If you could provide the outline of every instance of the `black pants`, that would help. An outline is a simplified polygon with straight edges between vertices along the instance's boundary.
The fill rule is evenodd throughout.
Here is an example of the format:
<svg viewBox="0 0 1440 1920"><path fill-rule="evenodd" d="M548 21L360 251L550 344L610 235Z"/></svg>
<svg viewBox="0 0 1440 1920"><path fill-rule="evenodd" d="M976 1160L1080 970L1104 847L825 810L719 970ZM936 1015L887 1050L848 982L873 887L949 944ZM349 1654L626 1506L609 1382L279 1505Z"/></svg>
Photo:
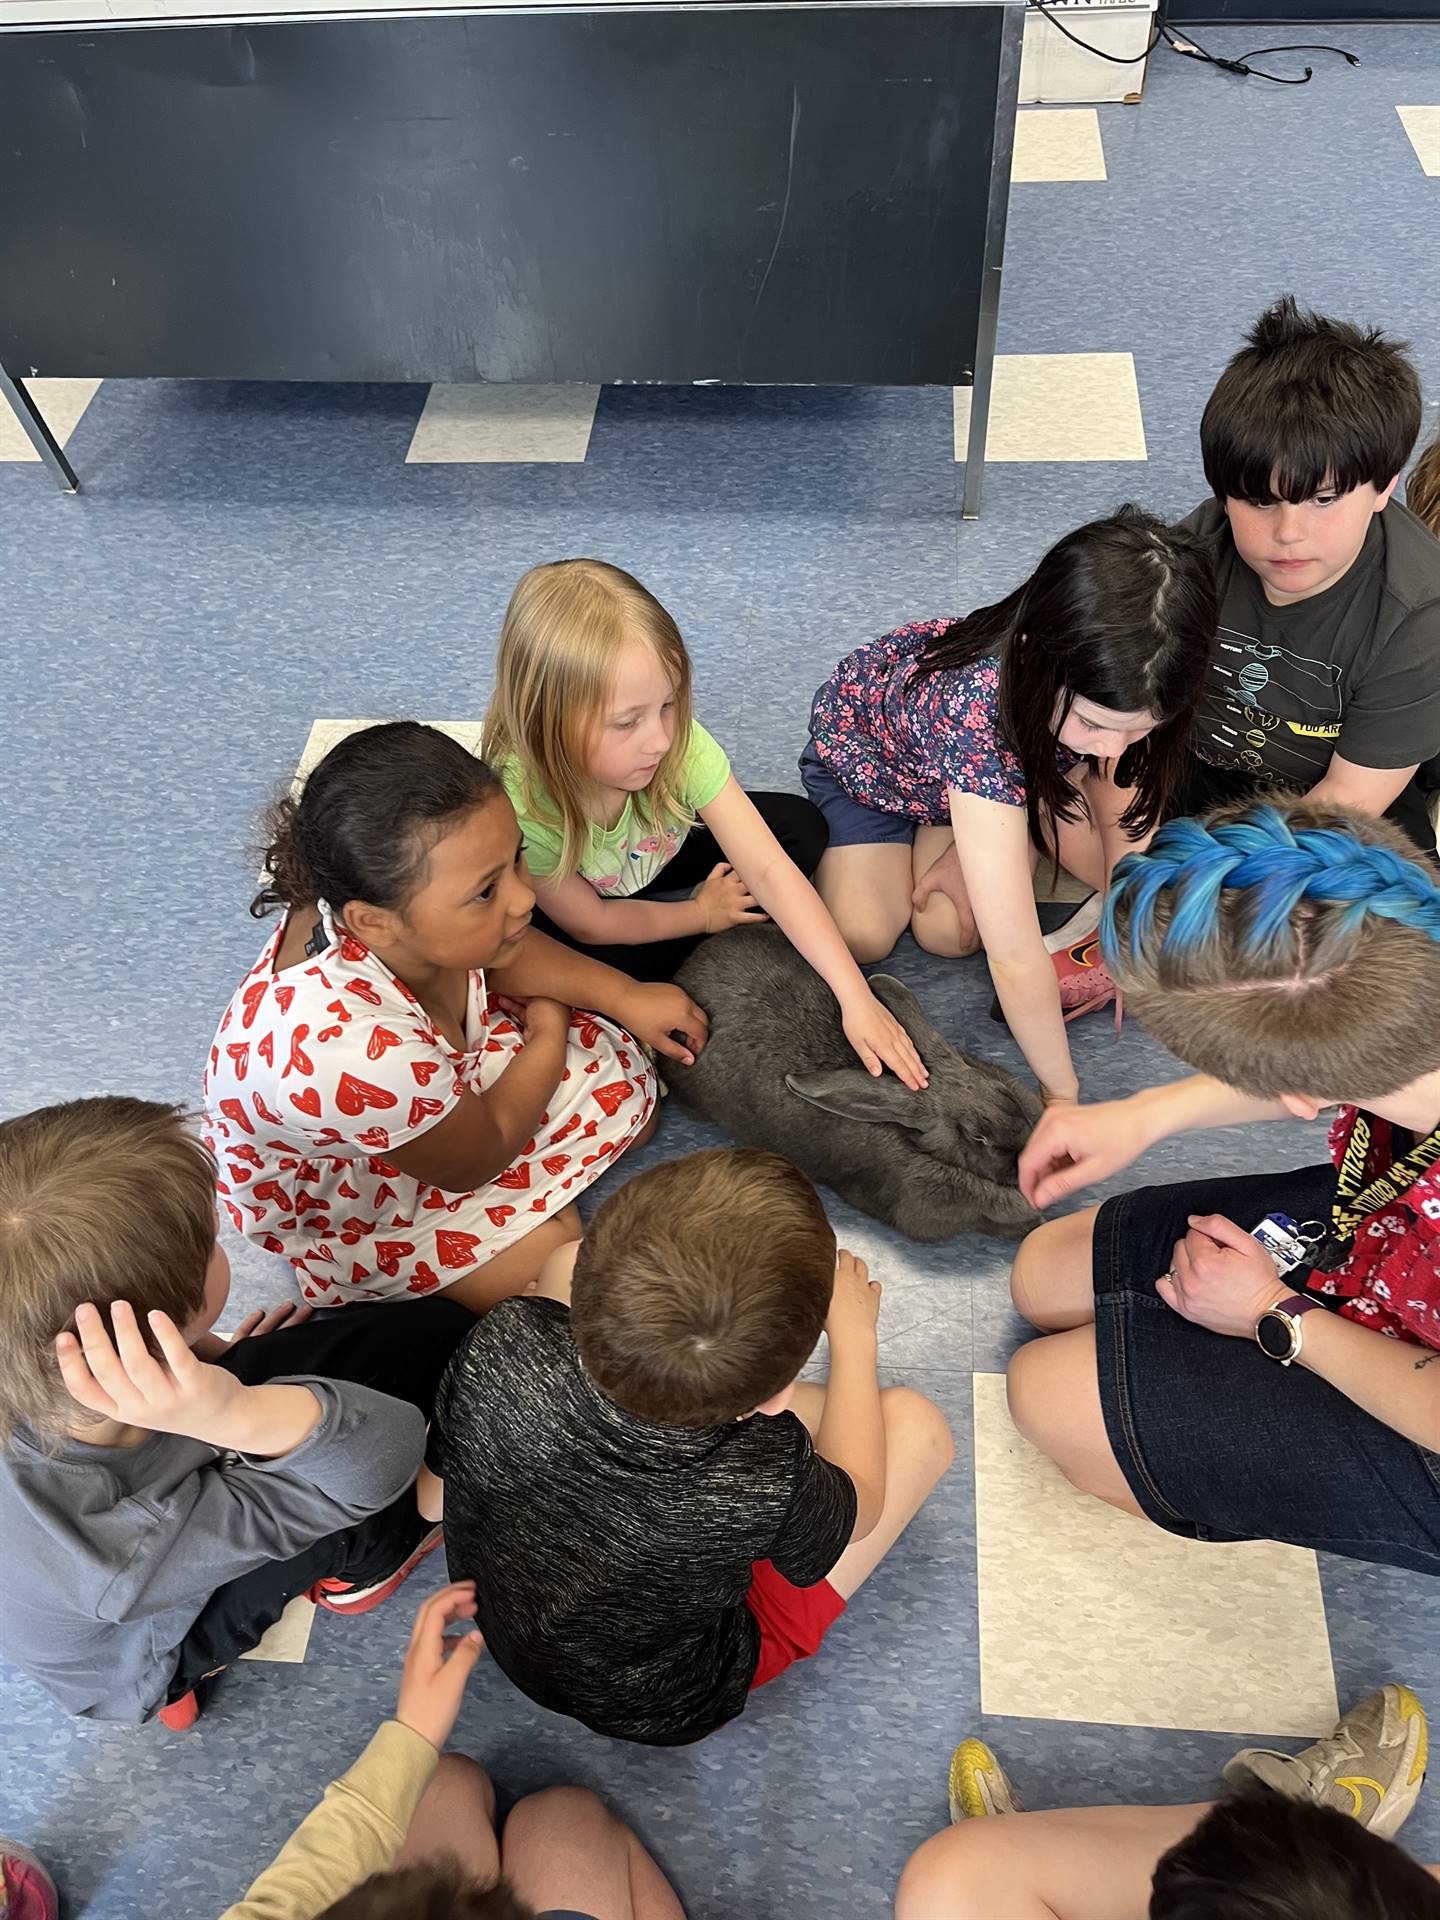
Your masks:
<svg viewBox="0 0 1440 1920"><path fill-rule="evenodd" d="M705 935L701 934L645 943L590 946L572 937L537 909L532 923L551 937L633 977L646 982L668 982ZM756 792L748 795L787 855L807 878L814 874L829 838L822 814L807 798L789 793ZM647 886L628 897L643 900L696 888L725 856L709 829L699 824L688 833L676 855Z"/></svg>
<svg viewBox="0 0 1440 1920"><path fill-rule="evenodd" d="M241 1342L218 1362L248 1385L303 1374L358 1383L412 1403L429 1417L442 1374L453 1351L476 1325L473 1315L453 1302L438 1299L399 1303L370 1303L325 1310L304 1324ZM413 1490L407 1489L395 1502L352 1526L326 1536L291 1559L268 1562L215 1590L185 1637L167 1698L175 1701L191 1690L199 1679L254 1647L292 1599L323 1578L343 1578L361 1586L394 1572L429 1528L417 1512Z"/></svg>
<svg viewBox="0 0 1440 1920"><path fill-rule="evenodd" d="M1253 796L1258 799L1302 796L1283 788L1260 788L1252 776L1243 771L1213 766L1192 754L1170 813L1172 817L1190 817L1235 800ZM1403 832L1433 863L1436 859L1436 832L1429 815L1431 796L1413 780L1386 810L1384 817Z"/></svg>

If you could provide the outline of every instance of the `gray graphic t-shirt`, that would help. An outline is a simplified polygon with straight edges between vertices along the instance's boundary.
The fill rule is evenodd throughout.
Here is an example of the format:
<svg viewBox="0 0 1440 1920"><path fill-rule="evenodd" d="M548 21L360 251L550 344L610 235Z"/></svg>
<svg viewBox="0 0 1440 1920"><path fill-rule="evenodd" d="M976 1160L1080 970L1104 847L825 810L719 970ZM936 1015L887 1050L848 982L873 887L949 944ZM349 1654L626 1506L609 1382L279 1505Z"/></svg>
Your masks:
<svg viewBox="0 0 1440 1920"><path fill-rule="evenodd" d="M1373 519L1360 555L1344 576L1324 592L1289 606L1269 604L1259 579L1237 554L1223 506L1212 500L1197 508L1184 525L1215 540L1220 616L1216 645L1191 736L1192 751L1209 764L1253 776L1258 784L1308 789L1322 778L1335 751L1355 765L1385 770L1429 761L1440 752L1440 544L1404 506L1394 501Z"/></svg>

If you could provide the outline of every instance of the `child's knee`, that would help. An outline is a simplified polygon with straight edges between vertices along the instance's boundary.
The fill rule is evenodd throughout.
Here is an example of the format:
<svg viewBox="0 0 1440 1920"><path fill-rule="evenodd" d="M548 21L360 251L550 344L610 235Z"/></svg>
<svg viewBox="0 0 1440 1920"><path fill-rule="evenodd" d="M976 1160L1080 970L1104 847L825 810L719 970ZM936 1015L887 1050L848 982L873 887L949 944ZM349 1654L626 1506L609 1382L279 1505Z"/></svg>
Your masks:
<svg viewBox="0 0 1440 1920"><path fill-rule="evenodd" d="M914 911L910 923L912 935L923 950L939 957L952 958L970 957L980 951L982 943L977 929L962 929L957 915L937 912L928 907Z"/></svg>
<svg viewBox="0 0 1440 1920"><path fill-rule="evenodd" d="M995 1910L994 1896L1001 1891L995 1881L994 1864L999 1816L964 1821L939 1832L917 1849L904 1868L896 1896L895 1920L980 1920Z"/></svg>
<svg viewBox="0 0 1440 1920"><path fill-rule="evenodd" d="M954 1460L955 1442L948 1420L938 1406L926 1396L911 1387L894 1387L883 1390L882 1401L888 1446L894 1446L938 1481Z"/></svg>
<svg viewBox="0 0 1440 1920"><path fill-rule="evenodd" d="M428 1792L435 1800L443 1803L447 1815L462 1823L472 1819L477 1808L482 1808L486 1820L493 1826L496 1809L496 1796L493 1784L485 1769L475 1760L463 1754L446 1751L440 1755Z"/></svg>
<svg viewBox="0 0 1440 1920"><path fill-rule="evenodd" d="M832 910L832 915L854 959L860 964L874 964L889 957L903 929L903 921L890 920L872 910L854 907L850 909Z"/></svg>
<svg viewBox="0 0 1440 1920"><path fill-rule="evenodd" d="M1010 1292L1012 1303L1018 1312L1034 1325L1043 1289L1043 1279L1050 1263L1055 1223L1047 1222L1035 1228L1021 1241L1012 1263L1010 1278Z"/></svg>
<svg viewBox="0 0 1440 1920"><path fill-rule="evenodd" d="M1022 1240L1011 1265L1010 1296L1017 1311L1034 1326L1047 1327L1055 1324L1053 1316L1089 1299L1091 1291L1090 1269L1094 1208L1040 1224Z"/></svg>
<svg viewBox="0 0 1440 1920"><path fill-rule="evenodd" d="M582 1852L593 1852L619 1825L602 1800L590 1790L576 1785L559 1785L532 1793L517 1803L508 1815L505 1828L505 1846L553 1848L562 1836L567 1847Z"/></svg>

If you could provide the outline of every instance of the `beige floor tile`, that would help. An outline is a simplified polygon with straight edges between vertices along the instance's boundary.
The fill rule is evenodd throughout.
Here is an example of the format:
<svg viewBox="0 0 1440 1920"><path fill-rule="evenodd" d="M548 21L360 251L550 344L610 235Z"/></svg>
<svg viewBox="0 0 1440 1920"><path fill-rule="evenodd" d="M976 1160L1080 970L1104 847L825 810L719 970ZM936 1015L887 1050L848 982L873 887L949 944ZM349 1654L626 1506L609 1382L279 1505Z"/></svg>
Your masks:
<svg viewBox="0 0 1440 1920"><path fill-rule="evenodd" d="M317 719L312 726L296 770L296 788L320 760L342 739L354 732L379 723L376 719ZM452 736L469 751L478 753L483 722L478 719L459 721L429 720L425 722Z"/></svg>
<svg viewBox="0 0 1440 1920"><path fill-rule="evenodd" d="M36 378L24 382L56 440L65 446L101 384L99 380ZM0 400L0 461L36 461L40 459L11 408L4 400Z"/></svg>
<svg viewBox="0 0 1440 1920"><path fill-rule="evenodd" d="M316 1609L313 1603L302 1594L290 1602L281 1616L269 1629L255 1648L240 1657L250 1660L280 1663L301 1663L305 1659Z"/></svg>
<svg viewBox="0 0 1440 1920"><path fill-rule="evenodd" d="M1397 106L1396 110L1415 151L1422 170L1428 176L1440 176L1440 105L1420 105L1416 106Z"/></svg>
<svg viewBox="0 0 1440 1920"><path fill-rule="evenodd" d="M977 1374L974 1383L981 1688L984 1713L1043 1719L1309 1737L1328 1731L1339 1713L1316 1556L1309 1551L1263 1542L1218 1546L1187 1542L1072 1490L1056 1468L1019 1436L1008 1418L1003 1375Z"/></svg>
<svg viewBox="0 0 1440 1920"><path fill-rule="evenodd" d="M585 460L598 397L599 388L576 385L533 386L513 385L438 385L432 386L407 454L409 463L579 463Z"/></svg>
<svg viewBox="0 0 1440 1920"><path fill-rule="evenodd" d="M1094 107L1022 110L1017 116L1011 179L1013 183L1080 181L1106 181L1107 174L1098 115Z"/></svg>
<svg viewBox="0 0 1440 1920"><path fill-rule="evenodd" d="M991 462L1142 462L1148 458L1133 356L1129 353L1096 353L998 355L996 360L986 455ZM970 419L970 388L954 389L954 448L956 460L964 460Z"/></svg>

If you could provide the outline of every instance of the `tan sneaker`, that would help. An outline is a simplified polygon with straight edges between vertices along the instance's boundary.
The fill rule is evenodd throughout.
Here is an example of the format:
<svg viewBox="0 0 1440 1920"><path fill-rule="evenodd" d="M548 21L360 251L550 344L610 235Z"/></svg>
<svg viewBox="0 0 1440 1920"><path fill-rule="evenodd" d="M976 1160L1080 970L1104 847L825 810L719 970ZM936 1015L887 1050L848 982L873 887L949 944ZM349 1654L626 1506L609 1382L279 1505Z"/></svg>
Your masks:
<svg viewBox="0 0 1440 1920"><path fill-rule="evenodd" d="M950 1765L948 1786L951 1824L967 1819L1024 1811L992 1750L978 1738L969 1738L954 1750Z"/></svg>
<svg viewBox="0 0 1440 1920"><path fill-rule="evenodd" d="M1333 1734L1295 1755L1250 1748L1235 1755L1223 1770L1227 1784L1241 1788L1256 1780L1289 1797L1332 1806L1381 1836L1393 1837L1414 1808L1426 1772L1428 1742L1427 1719L1421 1702L1408 1687L1392 1683L1367 1697L1341 1719Z"/></svg>

